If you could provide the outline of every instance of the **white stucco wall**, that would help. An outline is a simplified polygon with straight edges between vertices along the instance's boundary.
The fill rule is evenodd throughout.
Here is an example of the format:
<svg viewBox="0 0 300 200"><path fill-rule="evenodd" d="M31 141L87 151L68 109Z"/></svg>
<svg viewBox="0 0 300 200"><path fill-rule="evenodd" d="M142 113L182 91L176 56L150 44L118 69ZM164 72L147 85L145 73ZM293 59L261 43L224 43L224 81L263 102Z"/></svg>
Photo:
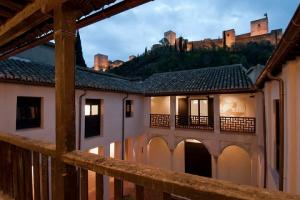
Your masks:
<svg viewBox="0 0 300 200"><path fill-rule="evenodd" d="M255 102L254 94L222 94L224 95L220 95L220 115L226 117L255 117L256 115Z"/></svg>
<svg viewBox="0 0 300 200"><path fill-rule="evenodd" d="M164 169L171 169L171 154L168 146L166 142L162 139L158 137L156 137L152 139L148 145L148 162L147 164Z"/></svg>
<svg viewBox="0 0 300 200"><path fill-rule="evenodd" d="M219 155L218 162L218 178L221 179L233 182L238 184L251 185L251 162L249 154L244 150L241 148L237 146L230 146L226 148L225 148L220 156Z"/></svg>
<svg viewBox="0 0 300 200"><path fill-rule="evenodd" d="M300 105L299 101L300 97L300 59L299 58L288 62L283 66L282 73L278 77L282 78L284 82L284 103L285 101L284 110L284 191L300 194L300 122L299 124L300 116ZM268 188L273 189L278 189L278 174L275 168L275 125L274 102L275 99L279 99L279 85L277 81L270 81L265 83L264 90L265 95L266 117L267 144L268 170Z"/></svg>
<svg viewBox="0 0 300 200"><path fill-rule="evenodd" d="M164 96L166 97L151 97L151 114L170 114L170 97L168 96Z"/></svg>
<svg viewBox="0 0 300 200"><path fill-rule="evenodd" d="M55 142L55 89L52 87L47 87L24 85L16 84L0 83L0 101L1 105L0 120L0 131L8 133L15 134L43 141ZM82 110L81 145L82 149L85 150L104 145L112 142L121 140L122 124L122 99L127 95L119 93L112 93L96 91L87 91L85 96L83 97L81 106ZM37 128L16 130L16 117L17 97L19 96L34 97L42 97L42 124L41 128ZM85 139L84 136L85 125L84 112L85 98L92 99L102 99L101 114L101 136L94 137ZM130 118L125 118L125 137L129 137L144 133L143 132L144 128L143 121L144 97L139 95L129 95L128 99L133 101L133 116ZM76 110L76 137L78 137L79 117L79 96L85 92L77 89L76 92L75 102Z"/></svg>

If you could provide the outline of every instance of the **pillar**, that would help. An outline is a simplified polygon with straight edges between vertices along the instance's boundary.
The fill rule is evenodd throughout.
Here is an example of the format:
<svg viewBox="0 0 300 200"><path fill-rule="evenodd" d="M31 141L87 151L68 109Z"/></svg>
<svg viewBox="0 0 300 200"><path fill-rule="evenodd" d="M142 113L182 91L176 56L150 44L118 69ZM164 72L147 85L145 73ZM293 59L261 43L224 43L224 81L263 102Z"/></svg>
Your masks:
<svg viewBox="0 0 300 200"><path fill-rule="evenodd" d="M256 186L258 186L258 157L257 153L254 153L251 157L251 185Z"/></svg>
<svg viewBox="0 0 300 200"><path fill-rule="evenodd" d="M214 133L215 133L219 134L220 132L220 96L221 95L218 94L214 95Z"/></svg>
<svg viewBox="0 0 300 200"><path fill-rule="evenodd" d="M55 50L55 82L56 122L56 157L54 161L54 179L55 183L53 189L53 199L59 200L68 199L76 199L77 194L76 187L77 179L75 167L67 165L60 161L60 156L65 153L73 151L76 147L75 118L75 44L76 22L76 18L75 11L65 4L61 4L54 8L54 28Z"/></svg>
<svg viewBox="0 0 300 200"><path fill-rule="evenodd" d="M151 97L145 97L144 100L144 126L146 129L150 127L150 122L151 106Z"/></svg>
<svg viewBox="0 0 300 200"><path fill-rule="evenodd" d="M175 130L175 125L176 109L176 96L170 96L170 126L171 130Z"/></svg>
<svg viewBox="0 0 300 200"><path fill-rule="evenodd" d="M174 171L174 149L170 149L170 170Z"/></svg>
<svg viewBox="0 0 300 200"><path fill-rule="evenodd" d="M107 176L103 176L103 188L104 192L103 197L104 200L109 200L109 177ZM106 144L104 146L104 157L109 158L110 156L110 143Z"/></svg>
<svg viewBox="0 0 300 200"><path fill-rule="evenodd" d="M212 158L212 178L217 179L218 177L218 156L211 155L213 156L211 156Z"/></svg>

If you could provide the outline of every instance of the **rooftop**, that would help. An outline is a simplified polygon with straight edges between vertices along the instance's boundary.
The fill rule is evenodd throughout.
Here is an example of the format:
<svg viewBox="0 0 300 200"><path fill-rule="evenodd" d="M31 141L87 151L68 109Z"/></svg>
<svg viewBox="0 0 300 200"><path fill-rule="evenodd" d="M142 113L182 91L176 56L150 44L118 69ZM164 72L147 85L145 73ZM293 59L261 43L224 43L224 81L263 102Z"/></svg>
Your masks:
<svg viewBox="0 0 300 200"><path fill-rule="evenodd" d="M85 68L77 67L76 76L76 87L80 89L86 89L106 91L130 93L136 93L148 95L186 94L205 93L207 94L212 93L245 92L254 91L254 87L251 79L247 76L246 71L242 65L238 64L234 65L197 69L172 72L154 74L144 81L133 81L127 78L108 73L98 72ZM9 60L0 61L0 82L7 82L23 84L47 86L53 87L55 82L54 75L55 71L54 66L21 60L7 59Z"/></svg>

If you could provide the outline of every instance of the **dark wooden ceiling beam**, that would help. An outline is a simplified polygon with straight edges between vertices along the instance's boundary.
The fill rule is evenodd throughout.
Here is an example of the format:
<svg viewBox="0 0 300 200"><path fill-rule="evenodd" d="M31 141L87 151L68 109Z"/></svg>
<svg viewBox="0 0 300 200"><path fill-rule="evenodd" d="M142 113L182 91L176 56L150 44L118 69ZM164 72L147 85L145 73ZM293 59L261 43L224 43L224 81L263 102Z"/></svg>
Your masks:
<svg viewBox="0 0 300 200"><path fill-rule="evenodd" d="M15 2L11 0L0 0L0 5L4 7L11 9L9 10L17 11L21 10L23 7L23 5Z"/></svg>
<svg viewBox="0 0 300 200"><path fill-rule="evenodd" d="M20 52L33 47L44 43L49 40L53 39L53 32L50 31L53 30L52 23L54 22L47 22L47 19L42 19L39 17L33 20L34 24L26 22L27 26L24 26L24 17L28 19L34 15L34 11L41 13L40 10L45 11L49 11L52 6L55 5L55 2L65 2L69 0L55 0L51 1L49 5L43 4L44 8L39 7L35 7L37 2L47 0L36 0L35 4L33 2L30 9L29 5L15 16L13 18L13 22L12 19L5 23L5 25L0 26L0 46L5 46L5 49L3 48L0 49L0 60L7 58L8 56L12 56L16 54L16 52ZM102 20L108 18L125 11L138 6L154 0L125 0L121 2L97 12L87 17L83 18L77 22L77 29L81 28ZM20 24L23 17L23 20L21 29L18 29L18 32L13 32L13 27L18 26L18 22ZM36 28L45 31L45 35L43 37L39 38L41 36L41 32L37 31ZM25 16L19 16L21 12L25 10L28 10L23 13ZM47 14L46 16L50 19L51 15ZM104 2L110 2L113 0L107 0ZM43 28L44 26L49 28ZM19 40L21 36L22 40ZM38 21L42 20L43 22Z"/></svg>

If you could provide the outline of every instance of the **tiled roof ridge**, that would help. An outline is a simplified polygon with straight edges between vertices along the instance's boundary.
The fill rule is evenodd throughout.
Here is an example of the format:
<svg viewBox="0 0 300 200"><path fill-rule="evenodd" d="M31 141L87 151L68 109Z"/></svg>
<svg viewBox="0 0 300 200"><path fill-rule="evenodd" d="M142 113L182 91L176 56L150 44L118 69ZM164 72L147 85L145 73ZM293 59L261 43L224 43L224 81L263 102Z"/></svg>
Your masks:
<svg viewBox="0 0 300 200"><path fill-rule="evenodd" d="M223 68L237 67L241 67L245 69L247 69L241 64L235 63L237 64L224 65L220 66L208 67L198 68L192 69L180 70L167 72L163 72L155 73L150 76L146 79L145 80L149 79L152 76L162 74L178 73L185 72L194 71L198 71L213 70Z"/></svg>

